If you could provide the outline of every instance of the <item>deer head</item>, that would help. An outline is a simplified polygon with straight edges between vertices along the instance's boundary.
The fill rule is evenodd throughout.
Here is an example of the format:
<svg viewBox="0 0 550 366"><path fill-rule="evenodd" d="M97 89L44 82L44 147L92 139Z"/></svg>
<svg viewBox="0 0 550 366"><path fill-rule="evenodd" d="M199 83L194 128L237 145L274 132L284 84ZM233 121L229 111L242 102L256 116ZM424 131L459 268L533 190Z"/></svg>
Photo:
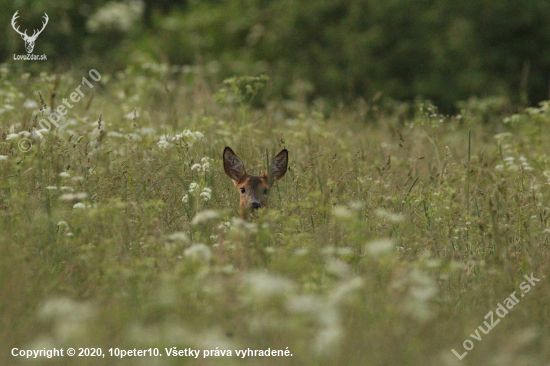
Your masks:
<svg viewBox="0 0 550 366"><path fill-rule="evenodd" d="M25 43L26 52L31 54L34 48L35 42L39 34L43 31L47 24L49 19L46 13L44 17L45 21L41 24L43 24L42 29L38 31L34 29L32 36L28 36L26 32L27 30L23 32L19 31L19 26L16 27L16 20L19 16L18 15L18 11L13 15L11 23L14 30L19 34L20 34Z"/></svg>
<svg viewBox="0 0 550 366"><path fill-rule="evenodd" d="M288 163L288 151L284 149L276 155L268 173L267 169L261 176L255 176L247 174L242 160L235 154L231 148L225 147L223 155L224 169L227 175L232 179L234 184L238 188L240 197L240 213L241 217L247 216L254 210L268 206L268 196L269 190L276 180L280 179L286 174Z"/></svg>

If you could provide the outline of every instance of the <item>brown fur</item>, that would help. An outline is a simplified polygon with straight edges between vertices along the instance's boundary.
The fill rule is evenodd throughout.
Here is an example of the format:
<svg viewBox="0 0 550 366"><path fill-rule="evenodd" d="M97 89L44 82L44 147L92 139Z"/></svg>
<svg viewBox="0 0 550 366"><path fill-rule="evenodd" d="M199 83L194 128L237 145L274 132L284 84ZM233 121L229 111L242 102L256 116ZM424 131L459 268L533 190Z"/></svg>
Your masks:
<svg viewBox="0 0 550 366"><path fill-rule="evenodd" d="M240 198L240 217L247 217L253 211L259 208L264 208L268 207L268 196L269 190L275 181L282 178L286 174L288 163L288 152L285 148L275 157L271 165L271 170L269 175L266 169L261 176L256 176L247 174L242 160L235 154L231 148L226 147L223 154L224 168L225 172L233 181L239 192Z"/></svg>

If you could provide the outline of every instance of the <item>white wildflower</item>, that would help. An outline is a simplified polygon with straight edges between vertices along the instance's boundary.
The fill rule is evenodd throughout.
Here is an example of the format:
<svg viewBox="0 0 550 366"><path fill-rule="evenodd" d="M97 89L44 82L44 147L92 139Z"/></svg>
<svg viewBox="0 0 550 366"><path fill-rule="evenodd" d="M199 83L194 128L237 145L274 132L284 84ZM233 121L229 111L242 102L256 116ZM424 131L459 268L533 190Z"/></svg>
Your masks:
<svg viewBox="0 0 550 366"><path fill-rule="evenodd" d="M178 140L183 139L187 142L194 142L198 140L203 140L204 136L201 132L197 131L193 132L189 130L185 130L181 133L176 135L175 138Z"/></svg>
<svg viewBox="0 0 550 366"><path fill-rule="evenodd" d="M73 201L82 200L88 197L88 194L84 192L79 192L81 193L69 193L61 195L62 196L58 199L65 201Z"/></svg>
<svg viewBox="0 0 550 366"><path fill-rule="evenodd" d="M76 321L80 321L88 318L94 314L95 312L90 303L78 302L66 297L59 298L52 298L47 300L38 310L38 318L42 320Z"/></svg>
<svg viewBox="0 0 550 366"><path fill-rule="evenodd" d="M418 271L414 271L411 275L412 279L412 285L410 288L410 294L412 297L422 301L426 301L430 299L437 294L437 286L434 280L429 277L423 273Z"/></svg>
<svg viewBox="0 0 550 366"><path fill-rule="evenodd" d="M171 144L168 141L161 139L157 144L159 148L166 148Z"/></svg>
<svg viewBox="0 0 550 366"><path fill-rule="evenodd" d="M65 178L69 178L72 176L67 172L61 172L59 175L60 177Z"/></svg>
<svg viewBox="0 0 550 366"><path fill-rule="evenodd" d="M168 241L175 242L181 242L185 243L189 242L189 239L187 235L183 232L174 232L167 237Z"/></svg>
<svg viewBox="0 0 550 366"><path fill-rule="evenodd" d="M344 219L352 217L352 211L347 208L343 206L337 206L333 208L332 212L334 216Z"/></svg>
<svg viewBox="0 0 550 366"><path fill-rule="evenodd" d="M114 131L109 131L107 134L107 136L116 137L124 138L126 136L118 132Z"/></svg>
<svg viewBox="0 0 550 366"><path fill-rule="evenodd" d="M210 260L212 256L211 250L204 244L195 244L185 250L184 253L185 256L194 259L201 261L206 262Z"/></svg>
<svg viewBox="0 0 550 366"><path fill-rule="evenodd" d="M380 208L381 209L376 210L376 215L381 218L395 223L403 221L405 219L403 215L399 214L392 213L384 209Z"/></svg>
<svg viewBox="0 0 550 366"><path fill-rule="evenodd" d="M196 225L211 220L218 219L219 215L216 211L212 210L207 210L197 213L191 222L192 225Z"/></svg>
<svg viewBox="0 0 550 366"><path fill-rule="evenodd" d="M185 194L182 198L182 202L187 203L189 201L189 197L188 194Z"/></svg>
<svg viewBox="0 0 550 366"><path fill-rule="evenodd" d="M395 246L392 240L390 239L381 239L367 244L364 249L367 252L373 257L377 257L383 254L392 250Z"/></svg>
<svg viewBox="0 0 550 366"><path fill-rule="evenodd" d="M295 250L294 253L295 256L304 256L308 254L309 252L309 250L305 248L299 248Z"/></svg>
<svg viewBox="0 0 550 366"><path fill-rule="evenodd" d="M207 157L203 157L202 159L201 157L202 169L204 172L209 171L212 165L213 161L213 159Z"/></svg>
<svg viewBox="0 0 550 366"><path fill-rule="evenodd" d="M201 194L200 192L200 197L202 197L204 201L209 201L211 198L211 190L209 188L205 188Z"/></svg>
<svg viewBox="0 0 550 366"><path fill-rule="evenodd" d="M218 230L224 231L224 232L231 227L231 223L230 222L226 222L218 226Z"/></svg>
<svg viewBox="0 0 550 366"><path fill-rule="evenodd" d="M82 203L75 203L77 204L73 205L73 208L84 209L86 208L86 205Z"/></svg>
<svg viewBox="0 0 550 366"><path fill-rule="evenodd" d="M5 160L9 159L8 158L8 156L4 155L0 155L0 161Z"/></svg>
<svg viewBox="0 0 550 366"><path fill-rule="evenodd" d="M340 278L345 278L349 277L352 272L350 267L347 263L340 259L329 259L327 262L326 267L326 271Z"/></svg>
<svg viewBox="0 0 550 366"><path fill-rule="evenodd" d="M39 106L37 102L32 100L27 100L23 105L24 108L27 109L34 109L39 108Z"/></svg>
<svg viewBox="0 0 550 366"><path fill-rule="evenodd" d="M112 1L107 3L88 18L86 25L87 30L92 33L95 33L103 30L108 31L115 30L123 32L128 32L140 17L144 10L144 3L141 1L117 2Z"/></svg>
<svg viewBox="0 0 550 366"><path fill-rule="evenodd" d="M47 186L46 189L49 190L57 190L57 187L55 186Z"/></svg>
<svg viewBox="0 0 550 366"><path fill-rule="evenodd" d="M195 190L199 189L199 184L194 182L192 182L189 187L188 191L189 193L193 193Z"/></svg>
<svg viewBox="0 0 550 366"><path fill-rule="evenodd" d="M139 129L139 133L143 135L153 135L157 132L156 131L153 127L141 127L143 128Z"/></svg>
<svg viewBox="0 0 550 366"><path fill-rule="evenodd" d="M136 110L124 115L124 118L133 120L134 118L138 118L140 115L139 111Z"/></svg>
<svg viewBox="0 0 550 366"><path fill-rule="evenodd" d="M282 277L260 272L253 272L245 277L245 283L255 298L263 298L265 299L269 297L283 295L287 295L294 292L296 285L288 279Z"/></svg>
<svg viewBox="0 0 550 366"><path fill-rule="evenodd" d="M513 135L509 132L503 132L505 133L501 133L494 135L494 138L498 140L508 137L510 137Z"/></svg>
<svg viewBox="0 0 550 366"><path fill-rule="evenodd" d="M231 226L231 230L242 230L250 232L253 231L257 231L258 227L257 223L246 221L241 218L233 217L232 220Z"/></svg>

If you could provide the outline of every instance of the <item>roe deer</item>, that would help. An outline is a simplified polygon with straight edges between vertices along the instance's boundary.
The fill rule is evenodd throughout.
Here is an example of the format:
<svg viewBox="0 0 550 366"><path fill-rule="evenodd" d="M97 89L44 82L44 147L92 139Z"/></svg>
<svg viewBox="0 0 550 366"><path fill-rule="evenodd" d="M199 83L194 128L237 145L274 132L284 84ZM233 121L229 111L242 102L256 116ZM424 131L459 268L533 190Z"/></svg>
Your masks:
<svg viewBox="0 0 550 366"><path fill-rule="evenodd" d="M243 218L247 216L254 210L268 206L268 196L269 190L276 180L281 179L285 174L287 170L288 160L288 152L285 148L277 154L274 159L270 168L270 173L266 170L261 176L255 176L247 174L242 160L235 154L231 148L225 147L223 155L224 169L227 175L232 179L240 194L240 216Z"/></svg>

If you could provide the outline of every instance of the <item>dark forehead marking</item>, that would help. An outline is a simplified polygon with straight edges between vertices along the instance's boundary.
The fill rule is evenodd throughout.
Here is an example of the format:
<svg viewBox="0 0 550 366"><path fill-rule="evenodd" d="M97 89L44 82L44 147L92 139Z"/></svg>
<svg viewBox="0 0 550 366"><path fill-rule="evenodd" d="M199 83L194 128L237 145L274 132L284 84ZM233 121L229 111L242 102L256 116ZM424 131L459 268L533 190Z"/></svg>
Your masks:
<svg viewBox="0 0 550 366"><path fill-rule="evenodd" d="M266 184L267 182L262 177L258 176L250 176L247 181L246 183L251 186L255 187Z"/></svg>

